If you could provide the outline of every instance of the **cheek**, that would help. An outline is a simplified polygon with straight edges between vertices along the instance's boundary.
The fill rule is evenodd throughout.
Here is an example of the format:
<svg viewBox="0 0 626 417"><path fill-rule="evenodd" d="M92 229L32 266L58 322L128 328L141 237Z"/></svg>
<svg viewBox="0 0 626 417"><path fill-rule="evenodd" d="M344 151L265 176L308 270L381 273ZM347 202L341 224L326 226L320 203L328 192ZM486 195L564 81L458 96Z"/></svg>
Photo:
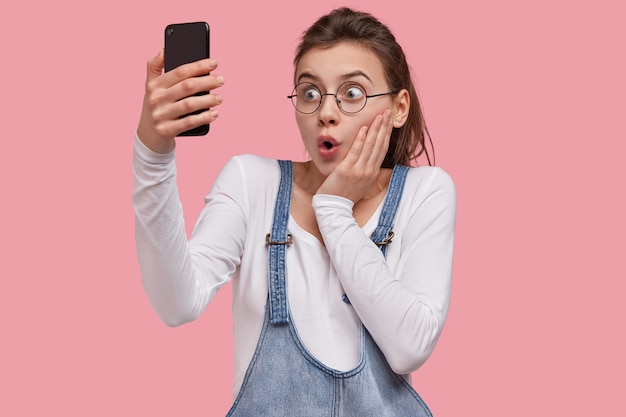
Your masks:
<svg viewBox="0 0 626 417"><path fill-rule="evenodd" d="M370 127L376 118L378 116L383 114L387 110L391 110L393 115L393 106L391 101L387 102L384 100L379 100L378 102L372 101L368 101L367 106L359 113L358 113L360 126L366 126ZM380 99L376 98L372 100Z"/></svg>
<svg viewBox="0 0 626 417"><path fill-rule="evenodd" d="M296 122L299 128L300 127L304 125L305 119L303 114L296 111L295 112L294 114Z"/></svg>
<svg viewBox="0 0 626 417"><path fill-rule="evenodd" d="M359 117L355 120L354 127L354 136L358 131L362 126L372 127L371 126L375 119L378 113L371 110L367 112L364 110L356 115Z"/></svg>
<svg viewBox="0 0 626 417"><path fill-rule="evenodd" d="M312 147L312 142L317 142L317 137L314 128L314 120L312 123L311 118L305 116L299 113L296 116L296 123L298 127L302 140L306 148Z"/></svg>
<svg viewBox="0 0 626 417"><path fill-rule="evenodd" d="M299 113L296 113L295 117L296 121L296 123L300 131L302 136L304 136L306 131L308 130L308 127L307 118L303 117L303 115Z"/></svg>

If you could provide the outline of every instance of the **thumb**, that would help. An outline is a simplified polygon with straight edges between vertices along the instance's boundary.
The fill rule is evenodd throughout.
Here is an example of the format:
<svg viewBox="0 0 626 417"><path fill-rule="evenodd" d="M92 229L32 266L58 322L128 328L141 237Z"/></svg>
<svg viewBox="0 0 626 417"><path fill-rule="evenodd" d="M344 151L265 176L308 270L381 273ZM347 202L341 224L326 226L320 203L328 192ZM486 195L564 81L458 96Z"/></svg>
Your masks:
<svg viewBox="0 0 626 417"><path fill-rule="evenodd" d="M164 63L164 51L162 48L157 55L149 60L147 64L147 82L161 75L163 71Z"/></svg>

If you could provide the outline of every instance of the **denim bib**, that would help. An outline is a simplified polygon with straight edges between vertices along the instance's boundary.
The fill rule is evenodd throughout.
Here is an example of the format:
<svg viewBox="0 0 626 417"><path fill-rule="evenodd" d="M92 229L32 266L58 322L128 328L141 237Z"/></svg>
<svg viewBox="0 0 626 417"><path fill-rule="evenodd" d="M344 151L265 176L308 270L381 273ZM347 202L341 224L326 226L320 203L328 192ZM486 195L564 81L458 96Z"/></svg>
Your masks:
<svg viewBox="0 0 626 417"><path fill-rule="evenodd" d="M391 370L384 356L364 326L360 325L361 359L355 368L345 372L329 368L310 354L303 344L291 319L287 300L285 264L287 246L292 244L292 237L287 230L290 212L292 181L292 161L279 161L281 176L271 232L265 237L269 250L269 292L264 322L255 352L249 365L238 395L227 417L248 417L252 416L285 417L411 417L433 416L417 393L405 379ZM391 242L393 221L401 198L408 167L396 166L393 171L378 225L371 238L386 255L386 246Z"/></svg>

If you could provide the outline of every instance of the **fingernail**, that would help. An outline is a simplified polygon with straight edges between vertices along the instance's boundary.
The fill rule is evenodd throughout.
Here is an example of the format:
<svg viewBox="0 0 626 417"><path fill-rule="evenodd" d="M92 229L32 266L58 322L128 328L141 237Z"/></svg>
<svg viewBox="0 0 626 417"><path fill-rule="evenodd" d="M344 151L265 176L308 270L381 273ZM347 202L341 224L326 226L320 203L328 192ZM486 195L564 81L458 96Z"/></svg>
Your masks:
<svg viewBox="0 0 626 417"><path fill-rule="evenodd" d="M215 98L216 102L218 103L222 103L223 99L224 98L220 95L216 95Z"/></svg>
<svg viewBox="0 0 626 417"><path fill-rule="evenodd" d="M209 59L208 64L208 65L212 67L216 67L217 65L217 61L214 59Z"/></svg>
<svg viewBox="0 0 626 417"><path fill-rule="evenodd" d="M214 119L218 117L219 113L217 110L212 110L210 113L211 118Z"/></svg>
<svg viewBox="0 0 626 417"><path fill-rule="evenodd" d="M217 76L216 79L217 81L221 86L224 82L224 77L222 76Z"/></svg>

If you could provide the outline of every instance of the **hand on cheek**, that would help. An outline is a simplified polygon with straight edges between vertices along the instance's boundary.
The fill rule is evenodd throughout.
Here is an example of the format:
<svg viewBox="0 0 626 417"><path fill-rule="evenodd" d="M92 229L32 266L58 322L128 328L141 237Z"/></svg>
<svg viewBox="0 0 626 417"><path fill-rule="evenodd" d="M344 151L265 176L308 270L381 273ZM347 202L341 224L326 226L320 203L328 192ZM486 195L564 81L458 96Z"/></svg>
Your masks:
<svg viewBox="0 0 626 417"><path fill-rule="evenodd" d="M391 111L387 110L377 116L369 127L364 126L360 128L352 145L343 161L337 167L326 179L316 193L320 194L329 194L338 195L349 199L355 203L362 199L376 182L383 161L389 146L389 142L392 130Z"/></svg>

